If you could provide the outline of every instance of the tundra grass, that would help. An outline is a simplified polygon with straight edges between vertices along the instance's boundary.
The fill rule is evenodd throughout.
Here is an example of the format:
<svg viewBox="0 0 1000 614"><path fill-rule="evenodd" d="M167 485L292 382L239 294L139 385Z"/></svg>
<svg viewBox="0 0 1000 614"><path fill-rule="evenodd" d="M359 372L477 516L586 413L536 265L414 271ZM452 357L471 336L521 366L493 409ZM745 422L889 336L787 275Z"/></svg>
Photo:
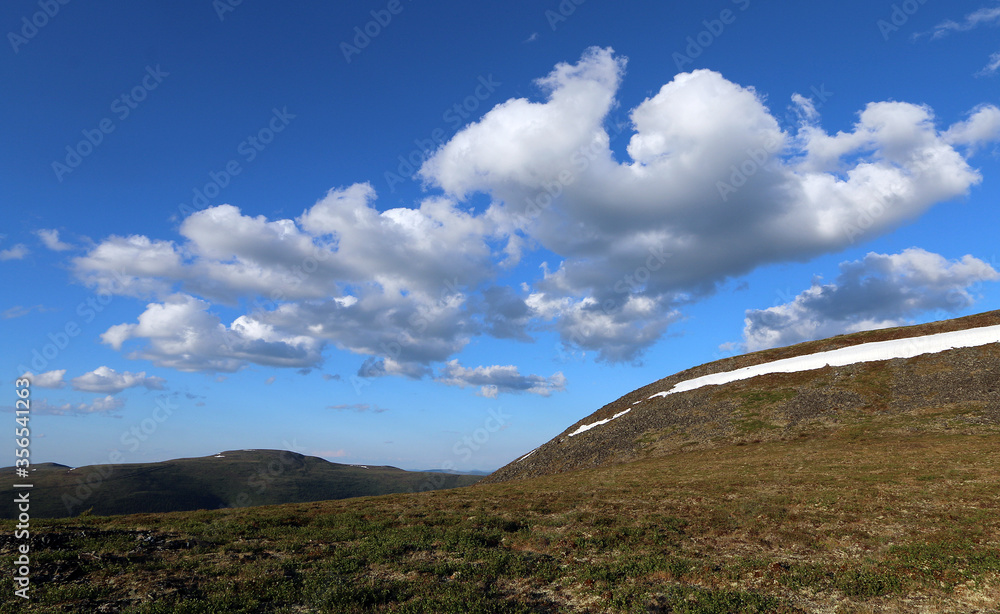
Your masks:
<svg viewBox="0 0 1000 614"><path fill-rule="evenodd" d="M942 433L888 436L874 432L807 436L793 440L692 451L631 463L522 481L435 492L242 509L38 521L32 526L32 600L25 604L8 589L0 594L1 612L586 612L677 612L700 613L767 612L996 612L1000 596L1000 436ZM8 532L2 543L3 562L11 569L16 543Z"/></svg>

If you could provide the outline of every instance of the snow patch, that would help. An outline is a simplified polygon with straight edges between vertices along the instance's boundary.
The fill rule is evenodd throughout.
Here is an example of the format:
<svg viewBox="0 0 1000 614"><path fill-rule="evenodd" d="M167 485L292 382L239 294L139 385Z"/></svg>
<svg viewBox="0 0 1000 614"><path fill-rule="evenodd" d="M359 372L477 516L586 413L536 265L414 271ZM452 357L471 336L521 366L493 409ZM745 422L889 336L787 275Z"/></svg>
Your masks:
<svg viewBox="0 0 1000 614"><path fill-rule="evenodd" d="M572 437L580 434L598 426L600 426L618 418L630 412L632 408L630 408L616 414L611 418L602 420L588 425L582 425L575 431L567 436Z"/></svg>
<svg viewBox="0 0 1000 614"><path fill-rule="evenodd" d="M709 385L719 385L772 373L787 373L819 369L828 366L844 366L852 364L912 357L960 348L981 346L1000 342L1000 325L996 325L909 338L860 344L848 347L783 359L730 371L703 376L678 383L672 389L652 395L649 399L692 390Z"/></svg>
<svg viewBox="0 0 1000 614"><path fill-rule="evenodd" d="M533 454L539 448L536 448L531 451L525 455L515 461L515 462L519 462L522 461Z"/></svg>
<svg viewBox="0 0 1000 614"><path fill-rule="evenodd" d="M711 385L719 385L772 373L787 373L819 369L828 366L844 366L852 364L912 357L960 348L981 346L1000 342L1000 325L996 325L894 340L865 343L847 347L774 361L726 372L712 374L680 382L668 391L657 392L647 398L652 399ZM567 436L572 437L609 422L629 412L629 408L607 419L583 426Z"/></svg>

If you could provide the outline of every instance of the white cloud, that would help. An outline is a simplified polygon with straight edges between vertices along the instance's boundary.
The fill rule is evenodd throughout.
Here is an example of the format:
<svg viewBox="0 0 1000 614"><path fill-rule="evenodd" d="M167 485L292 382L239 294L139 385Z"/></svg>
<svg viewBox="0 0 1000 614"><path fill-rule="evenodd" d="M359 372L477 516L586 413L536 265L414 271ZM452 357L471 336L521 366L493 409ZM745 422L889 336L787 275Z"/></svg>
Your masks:
<svg viewBox="0 0 1000 614"><path fill-rule="evenodd" d="M1000 25L1000 7L983 7L967 15L960 21L946 20L936 25L932 31L916 36L929 35L931 39L940 39L954 32L963 32L972 30L982 26L995 26ZM981 77L995 75L1000 68L1000 51L991 55L988 64L975 75Z"/></svg>
<svg viewBox="0 0 1000 614"><path fill-rule="evenodd" d="M836 282L824 284L818 280L807 290L788 303L762 310L747 310L744 342L747 350L753 351L846 333L903 325L919 314L941 310L954 312L971 306L975 299L968 289L981 282L1000 280L1000 274L988 263L968 255L959 260L949 261L941 255L914 248L892 255L870 253L862 261L842 262Z"/></svg>
<svg viewBox="0 0 1000 614"><path fill-rule="evenodd" d="M59 238L59 231L55 229L38 229L35 233L47 248L54 251L66 251L72 249L72 245L62 242Z"/></svg>
<svg viewBox="0 0 1000 614"><path fill-rule="evenodd" d="M1000 69L1000 52L992 53L987 64L982 70L977 73L977 76L991 76L996 74Z"/></svg>
<svg viewBox="0 0 1000 614"><path fill-rule="evenodd" d="M75 403L51 404L45 399L33 399L32 406L32 412L41 415L77 415L100 414L111 414L124 407L124 400L109 395L87 403Z"/></svg>
<svg viewBox="0 0 1000 614"><path fill-rule="evenodd" d="M351 410L360 413L371 411L373 413L382 413L388 411L386 408L382 408L377 405L362 403L357 404L341 404L328 406L327 409L330 409L340 411Z"/></svg>
<svg viewBox="0 0 1000 614"><path fill-rule="evenodd" d="M167 298L164 303L150 303L135 324L122 324L111 327L101 337L103 342L115 349L121 349L123 344L130 339L144 339L148 342L129 357L150 360L157 365L185 371L209 371L234 372L249 363L271 366L299 368L317 366L321 361L322 342L310 337L283 334L272 327L249 316L241 316L228 326L223 325L218 317L208 312L209 303L187 295L179 294Z"/></svg>
<svg viewBox="0 0 1000 614"><path fill-rule="evenodd" d="M972 112L967 120L955 124L943 134L943 138L947 143L955 145L965 145L974 147L1000 139L1000 108L989 105L983 105Z"/></svg>
<svg viewBox="0 0 1000 614"><path fill-rule="evenodd" d="M97 291L141 297L170 292L172 281L186 278L190 273L185 270L181 256L173 242L152 240L145 236L137 235L122 237L112 235L80 257L72 261L75 274L83 282Z"/></svg>
<svg viewBox="0 0 1000 614"><path fill-rule="evenodd" d="M36 375L29 372L21 376L24 378L29 378L33 386L44 388L59 389L65 387L64 377L67 370L63 369L61 370L54 370Z"/></svg>
<svg viewBox="0 0 1000 614"><path fill-rule="evenodd" d="M139 236L109 237L72 262L77 277L94 289L152 299L138 321L108 328L102 339L116 349L132 338L143 344L130 355L184 370L234 371L250 363L301 368L317 367L327 345L362 356L362 376L427 377L479 335L528 341L538 329L556 330L565 344L595 352L601 361L636 361L681 315L682 306L711 294L722 283L766 264L809 259L891 231L939 203L965 195L982 177L965 159L978 146L997 139L997 106L983 105L962 122L940 128L931 108L902 102L868 103L850 129L831 134L822 128L818 109L796 96L801 124L792 131L784 131L758 92L709 70L681 73L628 113L630 127L611 119L627 61L609 49L591 48L574 64L560 64L539 82L544 100L512 99L500 104L446 142L420 169L427 184L445 192L408 207L378 210L375 191L365 182L332 190L295 219L267 219L226 204L196 212L182 222L178 242ZM498 283L529 252L544 253L554 263L513 289ZM253 305L228 327L211 313L209 300ZM474 193L486 193L492 200L486 211L471 211L463 199ZM628 142L621 160L612 151L612 139L623 133Z"/></svg>
<svg viewBox="0 0 1000 614"><path fill-rule="evenodd" d="M966 15L962 21L946 20L936 25L930 33L932 39L939 39L953 32L960 32L972 30L980 26L1000 25L1000 7L984 7Z"/></svg>
<svg viewBox="0 0 1000 614"><path fill-rule="evenodd" d="M29 252L28 248L22 244L17 244L10 248L5 250L0 250L0 261L15 260L22 260Z"/></svg>
<svg viewBox="0 0 1000 614"><path fill-rule="evenodd" d="M502 103L440 148L420 170L425 179L457 197L475 191L490 193L496 204L491 214L509 228L563 258L554 272L547 271L530 294L536 318L551 319L566 343L599 350L607 360L630 360L661 336L680 305L713 292L719 283L769 263L805 259L886 233L937 204L963 195L982 178L951 145L996 138L985 130L997 107L981 106L970 121L939 133L931 109L902 102L877 102L866 105L852 131L829 134L820 127L818 110L806 107L797 133L784 133L758 93L707 69L681 74L631 111L632 128L627 161L617 161L612 153L607 125L625 62L607 49L590 49L576 66L560 65L540 83L548 94L543 103L519 99Z"/></svg>
<svg viewBox="0 0 1000 614"><path fill-rule="evenodd" d="M465 388L469 386L480 387L479 395L489 398L495 398L502 393L529 393L547 397L553 393L565 390L566 378L560 371L549 377L534 375L521 375L517 367L512 365L502 366L480 366L473 368L462 367L458 360L451 360L441 370L436 380L447 385Z"/></svg>
<svg viewBox="0 0 1000 614"><path fill-rule="evenodd" d="M163 390L165 379L154 376L147 376L145 372L132 373L127 371L120 373L106 366L101 366L94 370L71 380L71 384L75 390L113 395L129 388L142 386L149 390Z"/></svg>
<svg viewBox="0 0 1000 614"><path fill-rule="evenodd" d="M57 310L53 308L47 308L41 304L26 307L21 305L16 305L7 309L0 313L0 317L4 319L12 319L22 317L28 315L34 311L41 313L44 313Z"/></svg>

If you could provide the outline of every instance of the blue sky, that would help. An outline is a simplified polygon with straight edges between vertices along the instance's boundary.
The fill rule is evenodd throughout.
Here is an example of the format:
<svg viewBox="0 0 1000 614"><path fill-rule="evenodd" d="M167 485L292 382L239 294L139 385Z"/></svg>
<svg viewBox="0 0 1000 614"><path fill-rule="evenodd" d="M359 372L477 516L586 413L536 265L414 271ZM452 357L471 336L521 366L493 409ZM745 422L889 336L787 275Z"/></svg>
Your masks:
<svg viewBox="0 0 1000 614"><path fill-rule="evenodd" d="M776 3L742 0L691 3L582 1L285 3L184 0L105 8L82 2L16 0L3 8L0 187L5 212L0 243L2 366L10 384L26 370L33 374L32 459L74 465L161 460L238 448L284 448L348 463L487 470L500 467L622 394L682 369L731 354L868 328L927 321L1000 308L998 247L1000 4L995 1Z"/></svg>

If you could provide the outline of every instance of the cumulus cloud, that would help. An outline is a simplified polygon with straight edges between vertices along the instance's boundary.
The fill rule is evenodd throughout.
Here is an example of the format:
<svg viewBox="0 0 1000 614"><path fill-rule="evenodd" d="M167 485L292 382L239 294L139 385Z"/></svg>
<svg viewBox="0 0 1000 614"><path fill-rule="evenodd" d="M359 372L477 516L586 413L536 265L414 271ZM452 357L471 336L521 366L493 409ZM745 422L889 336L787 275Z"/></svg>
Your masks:
<svg viewBox="0 0 1000 614"><path fill-rule="evenodd" d="M158 366L174 368L183 371L209 371L234 372L251 363L267 366L307 368L321 363L321 342L311 337L283 334L267 324L245 315L238 318L226 327L219 317L209 312L210 303L188 295L175 294L162 303L149 303L135 324L122 324L114 326L101 335L102 342L115 349L121 349L124 343L131 339L145 339L146 344L131 353L129 357L150 360Z"/></svg>
<svg viewBox="0 0 1000 614"><path fill-rule="evenodd" d="M71 379L73 389L80 391L101 393L111 395L116 394L126 389L134 387L144 387L149 390L163 390L165 381L162 377L147 376L145 372L132 373L127 371L120 373L106 366L101 366L96 369L81 376Z"/></svg>
<svg viewBox="0 0 1000 614"><path fill-rule="evenodd" d="M30 379L33 386L44 388L59 389L65 386L64 376L67 370L63 369L61 370L54 370L36 375L30 373L26 373L21 377Z"/></svg>
<svg viewBox="0 0 1000 614"><path fill-rule="evenodd" d="M469 386L480 387L479 395L489 398L495 398L502 393L529 393L548 397L554 392L562 392L565 388L567 378L559 371L549 377L534 375L521 375L518 368L512 365L502 366L480 366L473 368L462 367L458 360L451 360L441 370L436 379L447 385L465 388Z"/></svg>
<svg viewBox="0 0 1000 614"><path fill-rule="evenodd" d="M170 292L173 281L183 279L191 274L184 268L182 258L173 242L156 240L140 235L124 237L112 235L91 249L83 256L74 259L72 264L75 274L82 282L100 292L144 297L156 294Z"/></svg>
<svg viewBox="0 0 1000 614"><path fill-rule="evenodd" d="M931 108L903 102L872 102L859 112L853 127L832 133L822 127L820 112L802 96L792 97L800 124L784 130L757 91L706 69L680 74L627 113L630 122L611 121L627 62L610 49L591 48L575 63L561 63L538 82L542 99L515 98L499 104L439 148L419 170L428 188L440 191L411 206L378 210L376 192L367 182L334 189L293 219L267 219L226 204L196 212L182 222L176 242L143 236L107 237L72 262L77 278L94 289L152 300L137 321L112 327L102 337L114 349L137 343L131 355L183 370L234 371L250 363L307 369L318 366L327 347L358 354L362 376L426 377L460 353L474 337L482 335L528 342L538 330L557 330L563 343L610 362L635 361L681 316L684 306L712 294L723 283L769 263L806 260L887 233L939 203L964 196L982 177L965 159L978 147L997 140L1000 108L985 104L953 126L940 126ZM538 274L509 282L527 253L550 259ZM226 326L210 310L212 301L246 307L246 314ZM492 203L483 211L468 206L469 197L485 193ZM618 136L629 139L620 157L611 147Z"/></svg>
<svg viewBox="0 0 1000 614"><path fill-rule="evenodd" d="M970 114L969 119L955 124L944 133L943 137L946 142L955 145L966 145L974 148L984 144L997 141L1000 137L1000 108L988 105L983 105L975 110Z"/></svg>
<svg viewBox="0 0 1000 614"><path fill-rule="evenodd" d="M47 248L54 251L66 251L72 249L71 245L61 241L59 238L59 231L55 229L38 229L35 233Z"/></svg>
<svg viewBox="0 0 1000 614"><path fill-rule="evenodd" d="M968 254L959 260L949 261L940 255L920 249L912 248L893 255L870 253L862 260L842 263L836 282L823 284L820 280L814 281L811 287L788 303L762 310L749 310L746 315L744 341L747 350L753 351L846 333L903 325L919 314L940 310L954 312L971 306L975 300L968 288L982 282L1000 280L1000 274L989 264Z"/></svg>
<svg viewBox="0 0 1000 614"><path fill-rule="evenodd" d="M480 308L486 331L493 337L504 339L515 339L521 341L531 341L531 337L528 332L532 317L532 310L522 297L512 288L505 286L493 286L483 290L481 297L482 304Z"/></svg>
<svg viewBox="0 0 1000 614"><path fill-rule="evenodd" d="M102 414L112 414L124 406L124 400L109 395L87 403L73 403L53 404L45 399L32 399L32 412L41 415L79 415Z"/></svg>
<svg viewBox="0 0 1000 614"><path fill-rule="evenodd" d="M23 244L17 244L12 247L4 250L0 250L0 261L17 260L23 259L29 252L28 248Z"/></svg>
<svg viewBox="0 0 1000 614"><path fill-rule="evenodd" d="M518 98L499 105L440 148L420 169L425 180L456 197L472 192L488 192L497 204L491 214L513 232L562 257L561 263L534 285L526 303L534 307L533 316L551 320L566 343L599 351L604 360L630 360L662 335L680 305L712 293L719 283L769 263L804 259L883 234L940 202L962 196L982 179L954 146L997 138L987 130L996 107L984 106L968 121L942 134L929 107L899 102L873 102L863 109L851 131L829 134L820 127L817 109L804 107L797 131L785 133L758 93L707 69L681 74L631 111L632 131L625 160L617 160L611 150L607 122L626 63L609 49L590 49L576 65L561 64L539 84L548 95L541 103Z"/></svg>

